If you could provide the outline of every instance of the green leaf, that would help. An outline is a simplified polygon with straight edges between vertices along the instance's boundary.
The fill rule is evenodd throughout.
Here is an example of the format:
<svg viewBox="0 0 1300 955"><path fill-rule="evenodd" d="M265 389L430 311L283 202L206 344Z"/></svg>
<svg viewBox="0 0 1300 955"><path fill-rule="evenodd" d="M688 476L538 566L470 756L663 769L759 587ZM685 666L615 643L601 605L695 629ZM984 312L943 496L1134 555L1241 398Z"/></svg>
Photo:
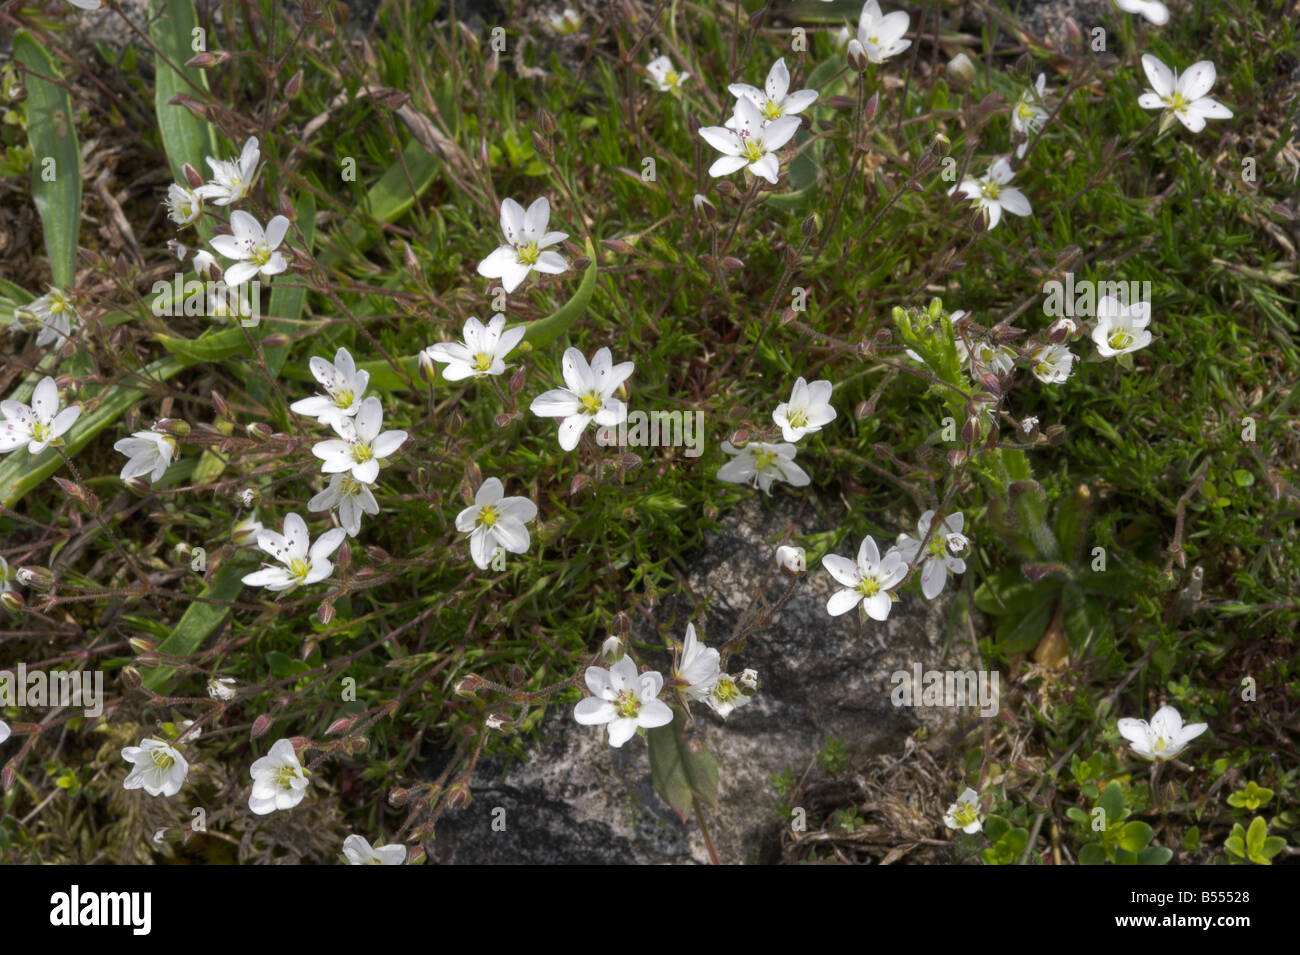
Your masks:
<svg viewBox="0 0 1300 955"><path fill-rule="evenodd" d="M66 91L46 77L55 78L59 76L49 55L27 31L19 29L14 38L13 47L14 57L25 68L24 81L27 91L27 132L33 155L32 194L43 225L45 243L55 286L64 290L75 285L82 188L79 149L71 101Z"/></svg>
<svg viewBox="0 0 1300 955"><path fill-rule="evenodd" d="M230 607L221 604L234 600L243 588L242 577L253 569L251 561L241 557L235 557L224 562L216 571L212 580L188 607L174 630L158 647L160 653L183 657L194 653L208 636L222 624L230 612ZM161 693L175 671L174 667L162 665L144 674L144 687Z"/></svg>
<svg viewBox="0 0 1300 955"><path fill-rule="evenodd" d="M1105 823L1108 828L1117 824L1122 820L1124 813L1124 803L1121 785L1118 781L1111 781L1104 789L1098 803L1105 813Z"/></svg>
<svg viewBox="0 0 1300 955"><path fill-rule="evenodd" d="M186 361L187 365L218 361L241 352L247 353L249 346L248 334L240 327L206 331L196 339L188 339L158 334L155 338L166 350Z"/></svg>
<svg viewBox="0 0 1300 955"><path fill-rule="evenodd" d="M1119 835L1119 845L1130 852L1139 853L1149 845L1154 835L1154 830L1146 822L1134 821L1125 825Z"/></svg>
<svg viewBox="0 0 1300 955"><path fill-rule="evenodd" d="M1010 829L1010 823L1003 817L995 814L991 814L985 819L984 830L985 834L991 843L997 843Z"/></svg>
<svg viewBox="0 0 1300 955"><path fill-rule="evenodd" d="M1173 853L1171 849L1164 847L1149 847L1139 852L1137 858L1137 865L1165 865L1172 859Z"/></svg>
<svg viewBox="0 0 1300 955"><path fill-rule="evenodd" d="M206 75L200 68L183 66L195 53L192 42L193 32L199 25L193 0L153 0L151 7L150 39L158 51L155 55L155 107L162 139L173 177L178 183L186 184L182 166L188 162L201 172L206 172L205 159L216 154L217 144L213 127L183 106L169 104L174 97L182 94L197 97L208 91Z"/></svg>
<svg viewBox="0 0 1300 955"><path fill-rule="evenodd" d="M1079 484L1074 492L1062 498L1059 504L1056 519L1056 535L1059 543L1062 559L1071 564L1079 562L1087 537L1087 533L1093 498L1090 490L1086 484Z"/></svg>
<svg viewBox="0 0 1300 955"><path fill-rule="evenodd" d="M553 313L528 325L523 340L536 348L544 346L566 331L586 310L594 292L598 271L596 255L592 241L589 236L585 241L586 255L590 261L579 287L570 300Z"/></svg>
<svg viewBox="0 0 1300 955"><path fill-rule="evenodd" d="M648 730L646 734L653 782L657 792L684 820L693 812L696 799L711 807L716 801L718 774L716 760L705 750L693 751L684 738L685 718L683 711L676 710L672 724Z"/></svg>
<svg viewBox="0 0 1300 955"><path fill-rule="evenodd" d="M395 161L385 172L378 182L367 191L364 209L349 221L337 243L346 249L365 250L380 234L368 222L393 223L408 211L433 182L439 167L439 161L417 141L413 140L404 148L401 161ZM340 253L332 248L326 248L316 258L325 268L340 262Z"/></svg>
<svg viewBox="0 0 1300 955"><path fill-rule="evenodd" d="M1102 865L1106 864L1107 860L1105 853L1099 845L1095 843L1088 843L1081 848L1078 855L1078 860L1081 865Z"/></svg>

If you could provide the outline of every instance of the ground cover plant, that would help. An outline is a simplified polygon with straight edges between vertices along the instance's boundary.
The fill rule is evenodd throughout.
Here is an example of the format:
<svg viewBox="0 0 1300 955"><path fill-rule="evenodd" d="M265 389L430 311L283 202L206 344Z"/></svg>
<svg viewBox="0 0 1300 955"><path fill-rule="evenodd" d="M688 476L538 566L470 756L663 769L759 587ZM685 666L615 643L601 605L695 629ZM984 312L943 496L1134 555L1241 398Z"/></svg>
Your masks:
<svg viewBox="0 0 1300 955"><path fill-rule="evenodd" d="M689 740L695 722L749 719L765 675L746 665L745 639L781 612L769 607L730 637L659 615L721 517L745 500L794 496L821 519L818 533L771 541L771 570L799 588L814 574L835 580L825 620L852 614L867 641L899 602L949 601L946 632L1002 678L999 704L933 755L925 861L985 864L1271 864L1295 859L1300 728L1296 244L1300 239L1296 5L1285 0L1204 4L1123 0L1070 11L1040 32L1029 4L624 0L576 5L402 0L366 3L48 0L3 6L0 318L6 345L0 377L0 849L11 862L416 863L426 859L442 818L470 806L484 755L527 756L543 716L562 708L569 729L639 753L658 794L688 823L707 830L719 764ZM790 847L788 861L882 862L855 834L868 793L832 739L809 775L773 780L787 815L830 836Z"/></svg>

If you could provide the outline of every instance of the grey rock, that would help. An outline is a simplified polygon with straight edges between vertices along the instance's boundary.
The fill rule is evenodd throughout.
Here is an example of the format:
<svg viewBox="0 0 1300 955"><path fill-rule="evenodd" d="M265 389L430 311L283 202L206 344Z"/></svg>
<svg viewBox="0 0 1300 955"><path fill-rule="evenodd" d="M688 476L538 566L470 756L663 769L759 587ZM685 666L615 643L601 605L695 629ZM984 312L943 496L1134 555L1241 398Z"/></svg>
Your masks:
<svg viewBox="0 0 1300 955"><path fill-rule="evenodd" d="M977 715L972 708L897 708L891 703L892 674L918 662L926 669L973 669L968 637L944 646L945 621L951 606L947 593L929 604L910 585L884 624L860 622L856 613L831 619L824 604L838 585L819 567L810 569L768 627L751 635L726 666L734 675L747 666L758 669L762 686L754 701L723 722L704 706L694 708L693 737L717 757L720 779L718 805L705 816L721 860L726 863L772 863L780 860L778 798L769 777L789 768L798 779L830 737L840 738L855 761L900 751L922 724L932 739ZM527 764L483 760L473 780L473 805L444 817L429 848L431 859L444 863L704 863L709 859L703 835L693 818L684 823L653 792L645 741L638 736L617 751L606 743L603 728L581 727L572 720L571 706L553 707L542 724L542 740L530 747ZM759 594L767 607L778 602L788 583L772 562L775 546L788 529L797 535L826 531L821 519L792 499L753 500L732 512L691 562L687 593L656 608L656 628L633 633L633 641L659 647L667 636L681 640L688 619L711 647L724 644ZM853 528L853 536L840 547L846 557L866 530L850 518L837 518ZM670 658L637 652L642 661L665 670ZM912 530L911 515L892 526ZM506 822L504 831L493 830L493 818ZM893 538L877 533L882 550Z"/></svg>

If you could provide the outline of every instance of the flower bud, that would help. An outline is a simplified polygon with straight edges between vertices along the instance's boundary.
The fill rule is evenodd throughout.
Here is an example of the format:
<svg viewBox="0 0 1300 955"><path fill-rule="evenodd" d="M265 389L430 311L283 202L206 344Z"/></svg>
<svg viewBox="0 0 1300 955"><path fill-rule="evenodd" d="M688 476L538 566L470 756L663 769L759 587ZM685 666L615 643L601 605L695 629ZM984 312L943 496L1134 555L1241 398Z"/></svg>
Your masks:
<svg viewBox="0 0 1300 955"><path fill-rule="evenodd" d="M270 729L272 725L272 719L266 714L260 714L254 721L250 733L250 739L256 739L266 734Z"/></svg>
<svg viewBox="0 0 1300 955"><path fill-rule="evenodd" d="M138 654L152 653L156 651L156 646L153 642L141 637L132 637L128 641L133 650Z"/></svg>
<svg viewBox="0 0 1300 955"><path fill-rule="evenodd" d="M959 90L963 90L969 87L976 77L976 67L967 54L963 52L953 57L946 66L946 74L953 87Z"/></svg>
<svg viewBox="0 0 1300 955"><path fill-rule="evenodd" d="M207 691L210 698L227 703L236 697L236 679L228 677L209 679L207 683Z"/></svg>
<svg viewBox="0 0 1300 955"><path fill-rule="evenodd" d="M203 177L195 167L188 162L183 165L183 173L188 185L192 190L203 185L205 181Z"/></svg>
<svg viewBox="0 0 1300 955"><path fill-rule="evenodd" d="M806 553L803 547L787 545L781 545L776 550L776 563L779 568L788 575L795 576L806 572Z"/></svg>
<svg viewBox="0 0 1300 955"><path fill-rule="evenodd" d="M694 209L697 215L706 221L712 221L716 216L716 209L711 201L701 194L695 194L692 200Z"/></svg>
<svg viewBox="0 0 1300 955"><path fill-rule="evenodd" d="M332 622L335 617L336 612L333 603L328 600L324 600L320 605L317 616L321 624L327 626Z"/></svg>
<svg viewBox="0 0 1300 955"><path fill-rule="evenodd" d="M285 84L283 91L283 95L285 99L291 99L297 96L301 89L303 78L303 70L299 69Z"/></svg>
<svg viewBox="0 0 1300 955"><path fill-rule="evenodd" d="M268 441L273 432L269 426L261 422L255 422L246 426L246 433L255 440L261 442Z"/></svg>
<svg viewBox="0 0 1300 955"><path fill-rule="evenodd" d="M757 691L759 687L758 673L755 669L747 668L742 673L738 681L741 686L752 691Z"/></svg>
<svg viewBox="0 0 1300 955"><path fill-rule="evenodd" d="M616 663L624 656L623 649L623 642L621 638L617 636L610 636L603 642L600 654L602 660L610 664Z"/></svg>
<svg viewBox="0 0 1300 955"><path fill-rule="evenodd" d="M454 691L455 695L465 698L474 698L477 691L484 687L484 681L478 676L474 674L470 674L460 679L454 686Z"/></svg>
<svg viewBox="0 0 1300 955"><path fill-rule="evenodd" d="M21 566L16 569L14 575L16 582L42 592L49 591L56 581L53 574L48 568Z"/></svg>
<svg viewBox="0 0 1300 955"><path fill-rule="evenodd" d="M846 56L850 69L859 73L865 72L870 64L865 49L859 40L855 36L847 44Z"/></svg>
<svg viewBox="0 0 1300 955"><path fill-rule="evenodd" d="M25 605L25 601L21 593L15 590L5 590L0 596L0 606L11 613L17 613L21 611Z"/></svg>
<svg viewBox="0 0 1300 955"><path fill-rule="evenodd" d="M126 666L122 668L121 677L123 681L129 689L138 689L143 683L143 678L140 670L134 666Z"/></svg>

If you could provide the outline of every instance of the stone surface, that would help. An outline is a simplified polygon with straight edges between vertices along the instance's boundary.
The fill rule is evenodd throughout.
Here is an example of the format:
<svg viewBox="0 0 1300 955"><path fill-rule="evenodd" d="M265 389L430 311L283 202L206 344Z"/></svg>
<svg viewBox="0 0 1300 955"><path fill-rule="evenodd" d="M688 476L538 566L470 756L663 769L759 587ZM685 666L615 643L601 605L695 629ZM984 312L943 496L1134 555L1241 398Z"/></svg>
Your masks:
<svg viewBox="0 0 1300 955"><path fill-rule="evenodd" d="M923 721L932 736L975 715L972 709L893 707L891 674L920 662L925 669L967 669L973 665L968 638L956 639L946 657L943 638L949 602L944 596L928 604L910 584L884 624L860 622L856 613L831 619L824 606L836 586L827 572L812 567L767 629L755 633L726 665L731 673L750 666L760 671L761 689L754 702L722 721L705 707L694 707L694 737L714 754L720 767L719 806L706 815L721 860L729 864L779 861L778 798L769 778L789 767L798 778L830 737L838 737L856 758L898 750ZM530 761L502 770L502 762L482 762L473 783L474 804L441 820L430 848L433 860L446 863L679 863L708 861L704 839L694 819L683 824L652 790L645 739L635 738L618 751L607 746L603 729L577 726L568 705L552 708L542 725L545 739L530 748ZM779 493L769 501L752 501L734 511L690 563L689 593L656 609L658 632L680 639L691 618L710 647L725 643L760 589L769 605L779 600L787 581L772 564L775 544L788 527L798 535L825 531L821 518ZM635 641L663 643L650 627L632 634ZM492 830L493 810L505 808L506 831ZM639 655L643 661L666 670L669 658ZM896 522L896 529L911 529L911 516Z"/></svg>

